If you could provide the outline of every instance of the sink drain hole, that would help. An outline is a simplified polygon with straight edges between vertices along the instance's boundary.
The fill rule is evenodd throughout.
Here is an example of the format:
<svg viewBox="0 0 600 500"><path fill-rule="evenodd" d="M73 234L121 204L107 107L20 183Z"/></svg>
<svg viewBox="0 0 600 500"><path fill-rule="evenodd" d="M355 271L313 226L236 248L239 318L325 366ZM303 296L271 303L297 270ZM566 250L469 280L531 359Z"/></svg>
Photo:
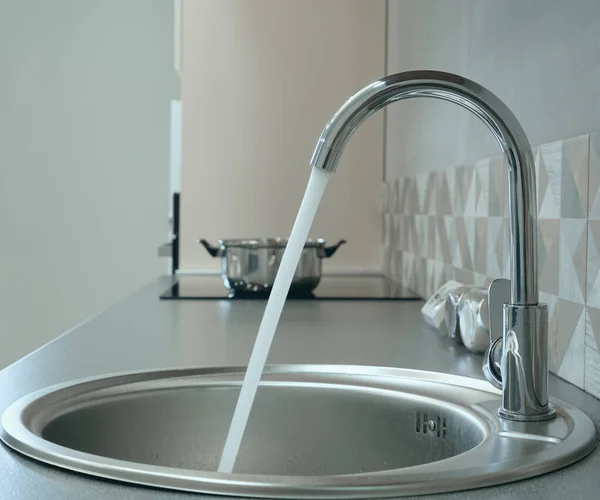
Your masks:
<svg viewBox="0 0 600 500"><path fill-rule="evenodd" d="M438 438L446 439L447 433L447 421L445 417L441 416L433 417L430 421L427 413L416 412L415 427L416 433L426 435L429 433L434 435Z"/></svg>

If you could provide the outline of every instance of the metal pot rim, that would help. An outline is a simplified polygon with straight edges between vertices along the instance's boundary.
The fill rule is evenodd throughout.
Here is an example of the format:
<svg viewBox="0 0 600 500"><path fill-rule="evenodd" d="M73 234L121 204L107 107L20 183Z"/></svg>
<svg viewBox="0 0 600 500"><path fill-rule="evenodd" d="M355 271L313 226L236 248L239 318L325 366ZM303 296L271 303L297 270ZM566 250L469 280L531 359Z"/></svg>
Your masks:
<svg viewBox="0 0 600 500"><path fill-rule="evenodd" d="M222 249L231 248L250 248L254 249L259 248L285 248L289 239L285 238L276 237L274 238L259 238L237 239L229 239L219 240L218 244ZM308 238L303 248L320 248L325 246L326 240L320 238L315 240Z"/></svg>

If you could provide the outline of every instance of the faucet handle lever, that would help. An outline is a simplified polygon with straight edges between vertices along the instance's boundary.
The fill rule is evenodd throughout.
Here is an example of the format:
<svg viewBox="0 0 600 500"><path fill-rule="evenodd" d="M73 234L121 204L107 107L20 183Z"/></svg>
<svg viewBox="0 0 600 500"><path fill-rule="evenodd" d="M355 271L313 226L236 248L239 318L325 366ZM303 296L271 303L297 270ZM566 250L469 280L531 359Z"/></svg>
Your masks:
<svg viewBox="0 0 600 500"><path fill-rule="evenodd" d="M511 282L507 279L496 279L490 285L488 289L489 332L490 338L490 346L484 356L483 367L483 372L486 379L496 388L502 390L503 388L501 368L501 362L503 347L504 311L504 304L510 303L511 295Z"/></svg>
<svg viewBox="0 0 600 500"><path fill-rule="evenodd" d="M510 303L511 297L511 282L507 279L495 279L490 285L488 289L489 330L490 338L490 344L493 344L497 339L502 338L504 325L504 315L503 310L504 304Z"/></svg>

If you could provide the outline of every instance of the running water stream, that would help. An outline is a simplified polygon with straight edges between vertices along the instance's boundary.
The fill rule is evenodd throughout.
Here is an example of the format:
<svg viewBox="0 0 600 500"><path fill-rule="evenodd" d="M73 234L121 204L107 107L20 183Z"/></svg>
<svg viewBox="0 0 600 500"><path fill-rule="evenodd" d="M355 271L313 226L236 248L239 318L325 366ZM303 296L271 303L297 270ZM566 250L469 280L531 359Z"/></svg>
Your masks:
<svg viewBox="0 0 600 500"><path fill-rule="evenodd" d="M243 382L218 468L219 472L232 472L265 364L291 283L318 207L329 179L329 172L318 168L313 168L305 193L285 250L259 329Z"/></svg>

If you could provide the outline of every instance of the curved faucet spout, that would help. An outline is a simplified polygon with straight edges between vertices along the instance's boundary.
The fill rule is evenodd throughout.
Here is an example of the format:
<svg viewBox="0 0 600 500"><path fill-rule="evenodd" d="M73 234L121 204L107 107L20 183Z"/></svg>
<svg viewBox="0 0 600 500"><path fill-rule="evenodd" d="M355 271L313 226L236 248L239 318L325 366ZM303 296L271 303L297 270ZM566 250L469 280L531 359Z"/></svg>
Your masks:
<svg viewBox="0 0 600 500"><path fill-rule="evenodd" d="M501 364L499 377L488 359L486 376L494 383L502 386L503 396L498 415L504 419L520 421L539 421L554 418L555 412L548 404L548 375L547 358L548 333L547 306L538 303L536 217L537 213L535 168L530 144L518 120L502 101L489 91L476 83L454 74L432 71L412 71L388 76L369 85L350 98L325 126L311 160L312 166L334 172L350 135L372 114L394 101L416 97L430 97L452 102L472 112L484 122L497 140L508 163L508 186L511 245L511 302L504 305L504 312ZM486 358L498 352L499 343L486 353Z"/></svg>
<svg viewBox="0 0 600 500"><path fill-rule="evenodd" d="M350 136L370 115L394 101L416 97L430 97L452 102L472 112L486 124L498 142L507 160L509 168L509 197L511 248L511 303L517 305L533 305L538 303L536 216L537 212L535 170L531 147L524 131L515 116L501 100L488 90L474 82L454 74L435 71L411 71L388 76L372 83L354 95L335 113L322 132L311 160L311 165L330 171L335 171L340 157Z"/></svg>

